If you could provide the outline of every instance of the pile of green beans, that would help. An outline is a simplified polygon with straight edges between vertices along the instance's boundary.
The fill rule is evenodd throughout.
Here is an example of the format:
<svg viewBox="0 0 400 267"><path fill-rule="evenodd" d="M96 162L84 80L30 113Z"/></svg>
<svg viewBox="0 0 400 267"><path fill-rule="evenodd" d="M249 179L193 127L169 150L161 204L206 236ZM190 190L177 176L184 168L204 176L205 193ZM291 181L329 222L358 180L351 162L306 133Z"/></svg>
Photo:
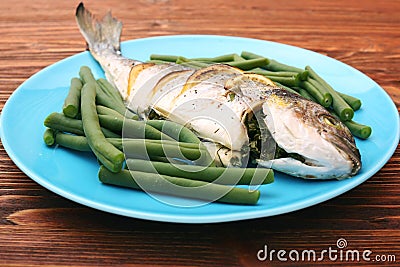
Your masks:
<svg viewBox="0 0 400 267"><path fill-rule="evenodd" d="M271 80L277 85L293 93L298 94L321 105L330 110L346 125L354 136L363 139L368 139L372 132L372 130L370 126L353 121L354 112L361 108L361 100L357 98L337 91L329 84L308 65L303 69L281 63L273 59L267 58L248 51L242 51L240 55L234 53L208 58L204 57L200 58L190 58L174 55L151 54L149 62L160 63L172 62L185 65L196 69L219 63L226 64L236 67L248 73L254 73L265 76Z"/></svg>
<svg viewBox="0 0 400 267"><path fill-rule="evenodd" d="M232 181L236 176L240 185L255 185L272 183L274 179L273 171L269 169L248 169L216 167L211 156L200 140L191 130L180 124L164 120L154 120L140 121L137 115L126 109L125 105L118 91L105 79L95 79L93 74L88 67L82 66L79 72L79 76L71 79L70 87L62 108L62 112L54 112L48 115L44 121L45 130L43 140L47 146L58 146L82 152L93 152L101 166L98 175L100 181L106 184L128 187L141 190L137 182L148 184L153 192L207 200L212 200L215 195L220 192L229 192L215 200L221 202L239 204L256 204L260 195L259 190L251 191L247 189L234 187ZM170 192L162 186L167 182L186 187L200 187L189 194L187 190L181 189ZM178 162L189 169L183 171L170 162ZM208 192L202 186L209 183ZM214 60L225 60L226 58L214 58ZM124 167L133 167L129 171Z"/></svg>

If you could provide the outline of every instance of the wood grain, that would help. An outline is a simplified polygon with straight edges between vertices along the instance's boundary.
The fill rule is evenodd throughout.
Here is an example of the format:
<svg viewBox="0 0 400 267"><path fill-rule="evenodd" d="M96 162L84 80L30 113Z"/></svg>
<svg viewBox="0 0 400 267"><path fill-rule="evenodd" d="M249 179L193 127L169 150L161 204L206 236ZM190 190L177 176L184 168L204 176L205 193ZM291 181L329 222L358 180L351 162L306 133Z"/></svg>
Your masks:
<svg viewBox="0 0 400 267"><path fill-rule="evenodd" d="M272 262L257 260L256 253L266 245L274 249L312 249L319 251L335 246L338 238L346 238L349 249L372 250L374 254L396 255L397 262L400 261L400 152L398 148L387 164L367 182L336 198L313 207L280 216L229 223L191 225L152 222L113 215L85 207L58 196L35 183L17 168L0 145L0 266L112 266L252 266L289 265L276 260ZM399 109L400 103L400 1L320 1L316 0L290 1L264 1L180 0L98 1L85 1L86 6L99 15L112 8L113 14L124 22L123 40L153 36L177 34L216 34L248 37L274 41L302 47L330 56L354 67L369 76L385 89ZM16 0L0 2L0 110L15 89L25 80L46 66L84 50L85 44L75 24L74 14L78 1ZM323 265L340 265L344 262L324 260ZM360 264L346 261L345 266Z"/></svg>

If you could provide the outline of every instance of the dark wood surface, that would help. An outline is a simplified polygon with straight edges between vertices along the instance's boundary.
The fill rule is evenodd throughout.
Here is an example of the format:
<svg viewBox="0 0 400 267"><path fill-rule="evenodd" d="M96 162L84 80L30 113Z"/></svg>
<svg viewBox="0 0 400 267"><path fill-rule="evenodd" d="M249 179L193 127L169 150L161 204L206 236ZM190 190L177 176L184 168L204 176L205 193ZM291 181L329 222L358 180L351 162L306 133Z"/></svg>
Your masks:
<svg viewBox="0 0 400 267"><path fill-rule="evenodd" d="M274 217L227 223L190 225L155 222L128 218L99 211L74 203L39 186L17 168L0 144L0 266L54 265L97 266L153 266L160 265L183 266L262 266L286 264L277 260L260 262L255 254L266 245L271 249L299 250L306 249L322 250L335 247L338 238L346 238L349 248L361 250L371 249L374 255L396 255L397 264L400 260L400 152L399 148L382 169L364 184L334 199L306 209ZM358 69L380 84L399 107L400 101L400 1L296 1L182 0L96 1L85 1L86 6L99 15L112 8L113 14L124 22L123 40L153 36L177 34L217 34L250 37L280 42L305 48L333 57ZM84 50L85 44L75 24L74 13L78 1L15 0L0 2L0 110L15 89L30 76L51 64ZM321 264L350 266L352 262L331 261L327 259Z"/></svg>

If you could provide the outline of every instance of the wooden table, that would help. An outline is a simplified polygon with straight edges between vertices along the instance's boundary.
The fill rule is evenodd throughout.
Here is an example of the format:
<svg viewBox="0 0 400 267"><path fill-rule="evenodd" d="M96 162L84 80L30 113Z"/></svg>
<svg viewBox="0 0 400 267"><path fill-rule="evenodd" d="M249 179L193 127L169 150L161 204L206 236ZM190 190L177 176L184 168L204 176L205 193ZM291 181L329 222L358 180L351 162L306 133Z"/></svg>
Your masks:
<svg viewBox="0 0 400 267"><path fill-rule="evenodd" d="M267 244L269 249L301 250L312 249L319 251L335 247L338 238L346 238L349 248L374 251L372 255L395 255L400 262L400 152L398 148L391 160L375 175L365 183L339 197L315 206L280 216L229 223L191 225L155 222L129 218L98 211L72 202L41 187L19 170L0 145L0 266L54 265L97 266L152 266L163 265L186 266L266 266L272 264L286 264L275 257L273 261L258 261L257 252ZM344 62L360 70L381 85L399 107L400 101L400 1L350 1L346 0L326 1L274 1L172 0L100 1L88 0L86 6L99 15L112 8L113 14L124 22L123 40L153 36L177 34L217 34L250 37L280 42L305 48L324 54ZM15 0L0 2L0 109L10 95L22 82L46 66L84 50L85 44L75 24L74 14L78 1ZM326 259L325 264L339 264L343 262Z"/></svg>

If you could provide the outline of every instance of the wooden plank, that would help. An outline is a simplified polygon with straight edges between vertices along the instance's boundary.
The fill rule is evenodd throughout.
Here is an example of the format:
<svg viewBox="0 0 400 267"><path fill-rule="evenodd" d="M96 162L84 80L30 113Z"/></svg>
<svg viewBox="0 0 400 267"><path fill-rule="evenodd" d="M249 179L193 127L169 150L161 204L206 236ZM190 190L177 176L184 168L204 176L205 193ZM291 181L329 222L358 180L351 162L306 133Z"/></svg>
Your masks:
<svg viewBox="0 0 400 267"><path fill-rule="evenodd" d="M128 218L91 209L65 199L43 188L30 179L17 168L0 145L0 266L111 266L253 266L286 265L292 262L262 261L257 260L257 252L266 245L273 250L312 249L319 251L335 246L338 238L346 238L349 249L372 250L374 255L396 255L400 261L400 151L398 147L392 158L376 175L360 186L334 199L300 211L274 217L227 223L192 225L153 222ZM299 1L271 1L175 0L99 1L89 0L84 4L100 16L110 9L124 24L122 40L173 34L211 34L240 36L274 41L306 48L339 60L363 72L379 84L391 97L399 110L400 104L400 2L394 0L372 1L321 1L317 0ZM16 0L0 4L0 111L14 90L25 80L48 65L85 50L85 44L75 24L74 11L79 1ZM325 260L320 265L338 265L344 262ZM345 266L358 265L358 262L346 262Z"/></svg>

